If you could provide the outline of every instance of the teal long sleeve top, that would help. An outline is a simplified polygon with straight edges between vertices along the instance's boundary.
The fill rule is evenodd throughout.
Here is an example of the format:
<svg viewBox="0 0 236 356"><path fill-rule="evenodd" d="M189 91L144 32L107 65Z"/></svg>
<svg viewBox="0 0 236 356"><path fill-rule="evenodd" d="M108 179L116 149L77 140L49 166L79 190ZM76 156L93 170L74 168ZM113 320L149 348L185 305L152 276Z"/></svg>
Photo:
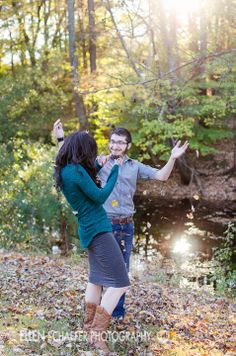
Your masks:
<svg viewBox="0 0 236 356"><path fill-rule="evenodd" d="M78 217L78 232L82 248L87 248L97 234L103 232L112 232L112 227L105 211L102 205L106 200L112 191L117 179L119 168L117 164L112 167L111 171L106 184L102 189L98 187L84 168L79 164L68 164L61 170L62 187L62 191L71 207L73 210L78 212L77 219Z"/></svg>

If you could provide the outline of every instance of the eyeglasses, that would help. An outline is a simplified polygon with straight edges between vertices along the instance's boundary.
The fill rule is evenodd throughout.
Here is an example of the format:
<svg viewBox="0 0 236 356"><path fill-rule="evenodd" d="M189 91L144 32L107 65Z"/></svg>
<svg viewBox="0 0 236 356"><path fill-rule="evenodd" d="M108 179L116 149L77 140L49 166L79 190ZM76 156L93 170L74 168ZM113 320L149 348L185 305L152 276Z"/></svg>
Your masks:
<svg viewBox="0 0 236 356"><path fill-rule="evenodd" d="M127 143L129 142L119 141L110 140L110 144L112 145L116 144L120 146L125 145L129 144Z"/></svg>

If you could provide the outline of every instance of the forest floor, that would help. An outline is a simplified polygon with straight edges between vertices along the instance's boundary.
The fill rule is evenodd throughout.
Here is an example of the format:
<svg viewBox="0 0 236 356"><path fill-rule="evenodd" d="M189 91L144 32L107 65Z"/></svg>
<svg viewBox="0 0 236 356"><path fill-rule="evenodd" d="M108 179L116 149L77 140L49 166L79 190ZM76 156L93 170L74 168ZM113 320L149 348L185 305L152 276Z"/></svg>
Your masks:
<svg viewBox="0 0 236 356"><path fill-rule="evenodd" d="M194 168L197 173L198 184L191 182L188 186L181 184L180 175L176 166L170 177L166 182L154 181L142 181L138 184L137 195L144 195L152 198L157 197L166 201L170 201L196 198L213 205L222 204L219 206L232 209L236 209L236 176L231 174L225 174L226 171L233 167L234 157L234 149L233 142L227 141L223 141L215 147L218 151L218 153L210 154L204 157L204 156L197 157L196 153L187 154L187 161L190 167ZM165 164L160 164L160 168Z"/></svg>
<svg viewBox="0 0 236 356"><path fill-rule="evenodd" d="M36 255L2 251L0 257L0 355L91 355L100 354L89 350L82 329L82 315L84 295L87 278L87 259L77 255L65 258L52 256ZM194 355L205 356L236 355L236 337L234 332L236 324L236 305L235 301L209 292L205 290L190 290L182 288L163 282L158 284L159 264L154 261L145 263L145 268L141 270L131 270L131 289L126 298L127 316L124 326L113 322L110 328L109 344L115 355L164 355L189 356Z"/></svg>

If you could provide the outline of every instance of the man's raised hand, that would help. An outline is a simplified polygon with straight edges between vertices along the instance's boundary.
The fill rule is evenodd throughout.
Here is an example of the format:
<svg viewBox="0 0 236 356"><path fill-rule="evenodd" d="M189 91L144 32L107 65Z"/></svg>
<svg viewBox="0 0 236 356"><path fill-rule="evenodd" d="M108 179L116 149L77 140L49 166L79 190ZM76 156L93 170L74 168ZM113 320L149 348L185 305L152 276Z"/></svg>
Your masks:
<svg viewBox="0 0 236 356"><path fill-rule="evenodd" d="M186 151L189 146L189 145L188 141L184 141L186 142L181 146L180 147L181 141L178 141L176 145L174 147L171 152L171 158L176 159L183 155Z"/></svg>

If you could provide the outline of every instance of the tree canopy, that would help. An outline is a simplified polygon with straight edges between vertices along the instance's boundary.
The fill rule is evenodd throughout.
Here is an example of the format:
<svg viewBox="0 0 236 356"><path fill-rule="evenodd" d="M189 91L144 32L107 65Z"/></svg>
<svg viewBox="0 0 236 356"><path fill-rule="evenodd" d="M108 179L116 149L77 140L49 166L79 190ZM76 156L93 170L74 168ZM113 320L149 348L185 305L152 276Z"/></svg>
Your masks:
<svg viewBox="0 0 236 356"><path fill-rule="evenodd" d="M232 139L235 128L236 93L235 88L236 59L235 22L236 9L234 0L200 0L196 1L150 0L71 0L65 1L43 0L5 1L0 6L0 25L1 31L0 52L0 137L3 161L0 168L4 178L1 187L5 190L2 207L5 233L9 228L5 220L11 211L15 211L16 226L38 220L41 227L46 226L44 211L39 211L42 201L34 203L35 209L26 204L33 191L40 199L42 191L39 187L49 188L53 183L49 176L46 184L46 166L51 167L56 151L52 146L51 128L54 121L60 116L68 132L77 128L89 129L96 139L101 151L106 147L108 134L113 125L124 126L131 131L134 143L133 148L134 156L156 163L158 159L166 159L171 146L176 139L189 139L190 149L203 156L216 151L220 139ZM182 173L188 168L181 181L188 183L193 170L183 161L180 169ZM51 189L51 200L56 201L56 192ZM62 207L60 213L66 215ZM39 166L45 174L40 173ZM31 185L32 176L35 183Z"/></svg>

